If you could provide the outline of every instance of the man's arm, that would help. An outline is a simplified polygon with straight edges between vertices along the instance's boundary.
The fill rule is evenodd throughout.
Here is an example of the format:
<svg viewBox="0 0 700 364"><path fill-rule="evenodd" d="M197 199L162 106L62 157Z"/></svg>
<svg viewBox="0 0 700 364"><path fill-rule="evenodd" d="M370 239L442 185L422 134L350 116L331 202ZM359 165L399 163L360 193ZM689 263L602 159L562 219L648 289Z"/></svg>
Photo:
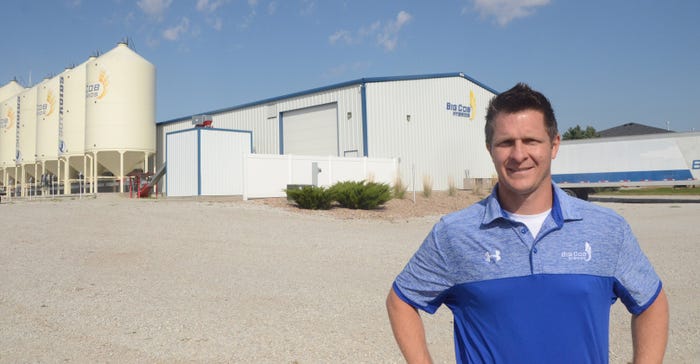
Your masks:
<svg viewBox="0 0 700 364"><path fill-rule="evenodd" d="M425 332L422 320L417 310L412 306L401 300L392 288L387 298L386 303L388 313L394 335L404 357L409 364L420 363L432 363L425 337Z"/></svg>
<svg viewBox="0 0 700 364"><path fill-rule="evenodd" d="M638 315L634 315L631 321L633 345L633 364L662 363L666 348L668 338L669 316L669 308L666 295L662 289L654 302L645 311Z"/></svg>

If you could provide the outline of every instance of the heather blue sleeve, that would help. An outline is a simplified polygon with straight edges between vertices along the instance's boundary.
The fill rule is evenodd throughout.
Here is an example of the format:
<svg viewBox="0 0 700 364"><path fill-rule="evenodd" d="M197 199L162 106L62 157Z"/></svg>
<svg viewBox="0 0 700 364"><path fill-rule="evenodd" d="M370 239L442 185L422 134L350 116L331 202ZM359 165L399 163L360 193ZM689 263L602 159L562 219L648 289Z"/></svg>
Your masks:
<svg viewBox="0 0 700 364"><path fill-rule="evenodd" d="M648 259L642 251L629 226L625 224L624 228L622 245L615 270L615 291L630 312L634 314L638 314L644 311L655 299L661 289L661 281Z"/></svg>
<svg viewBox="0 0 700 364"><path fill-rule="evenodd" d="M441 231L444 224L442 220L435 225L420 247L395 280L393 287L399 297L410 305L433 314L442 303L442 293L451 287L452 283L448 279L450 270L441 247L443 235Z"/></svg>

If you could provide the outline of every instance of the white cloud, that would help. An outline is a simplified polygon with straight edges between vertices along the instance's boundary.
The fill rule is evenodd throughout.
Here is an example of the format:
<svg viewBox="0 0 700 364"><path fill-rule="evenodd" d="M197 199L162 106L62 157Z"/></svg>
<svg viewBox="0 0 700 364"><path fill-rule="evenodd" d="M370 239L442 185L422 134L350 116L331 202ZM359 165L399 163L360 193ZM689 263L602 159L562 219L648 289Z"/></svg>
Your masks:
<svg viewBox="0 0 700 364"><path fill-rule="evenodd" d="M367 26L361 26L354 34L346 30L340 30L329 36L329 43L333 45L341 42L349 45L362 43L363 39L374 37L376 38L376 43L387 51L393 51L397 46L400 31L412 20L413 16L405 11L400 11L394 20L389 20L383 27L381 22L377 21Z"/></svg>
<svg viewBox="0 0 700 364"><path fill-rule="evenodd" d="M187 17L183 17L178 25L167 29L163 33L163 37L168 40L173 41L179 40L181 36L188 31L190 23L189 19Z"/></svg>
<svg viewBox="0 0 700 364"><path fill-rule="evenodd" d="M228 2L230 0L198 0L196 4L196 9L200 12L207 14L211 14L215 13L218 9ZM223 18L219 16L211 15L206 15L206 23L212 28L217 31L221 31L223 28Z"/></svg>
<svg viewBox="0 0 700 364"><path fill-rule="evenodd" d="M267 11L268 15L272 15L276 12L277 8L277 3L276 1L272 1L268 4L267 9Z"/></svg>
<svg viewBox="0 0 700 364"><path fill-rule="evenodd" d="M350 32L349 32L345 30L340 30L330 36L329 37L329 43L334 44L340 40L343 40L345 43L350 44L353 42L352 36L351 36Z"/></svg>
<svg viewBox="0 0 700 364"><path fill-rule="evenodd" d="M162 20L164 12L169 8L173 0L140 0L136 2L138 6L146 14L155 18L159 20Z"/></svg>
<svg viewBox="0 0 700 364"><path fill-rule="evenodd" d="M390 21L384 28L382 32L377 36L377 43L381 46L387 51L392 51L395 49L398 42L398 35L400 31L412 18L410 14L402 10L399 13L394 21Z"/></svg>
<svg viewBox="0 0 700 364"><path fill-rule="evenodd" d="M302 7L299 13L303 16L308 16L312 15L315 9L316 3L314 0L302 0L301 2Z"/></svg>
<svg viewBox="0 0 700 364"><path fill-rule="evenodd" d="M209 21L209 25L213 28L218 31L221 31L223 28L223 20L220 18L218 17Z"/></svg>
<svg viewBox="0 0 700 364"><path fill-rule="evenodd" d="M208 12L210 13L215 11L225 3L225 1L223 0L212 0L214 1L206 0L198 0L196 5L196 9L201 12Z"/></svg>
<svg viewBox="0 0 700 364"><path fill-rule="evenodd" d="M514 19L526 17L530 15L534 12L535 8L550 4L550 0L473 0L474 9L479 12L481 16L486 18L493 17L500 26L505 26ZM463 8L463 13L465 12Z"/></svg>
<svg viewBox="0 0 700 364"><path fill-rule="evenodd" d="M258 13L254 10L256 9L251 9L250 13L245 17L239 25L238 25L240 29L246 29L250 27L250 26L253 22L257 14Z"/></svg>
<svg viewBox="0 0 700 364"><path fill-rule="evenodd" d="M358 35L362 37L370 36L370 35L375 33L381 26L381 22L377 21L368 26L365 26L361 27L358 31Z"/></svg>

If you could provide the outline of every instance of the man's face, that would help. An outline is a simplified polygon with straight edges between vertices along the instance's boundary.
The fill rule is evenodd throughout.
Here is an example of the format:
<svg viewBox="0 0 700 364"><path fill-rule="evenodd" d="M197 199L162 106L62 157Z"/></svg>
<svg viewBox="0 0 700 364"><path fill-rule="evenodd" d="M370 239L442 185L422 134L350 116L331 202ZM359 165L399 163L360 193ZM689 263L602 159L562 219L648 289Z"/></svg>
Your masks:
<svg viewBox="0 0 700 364"><path fill-rule="evenodd" d="M543 113L535 110L525 110L514 113L501 113L496 116L493 123L494 132L491 144L488 148L499 178L499 197L520 200L533 194L546 193L551 189L551 161L555 158L560 142L558 134L552 142L546 130Z"/></svg>

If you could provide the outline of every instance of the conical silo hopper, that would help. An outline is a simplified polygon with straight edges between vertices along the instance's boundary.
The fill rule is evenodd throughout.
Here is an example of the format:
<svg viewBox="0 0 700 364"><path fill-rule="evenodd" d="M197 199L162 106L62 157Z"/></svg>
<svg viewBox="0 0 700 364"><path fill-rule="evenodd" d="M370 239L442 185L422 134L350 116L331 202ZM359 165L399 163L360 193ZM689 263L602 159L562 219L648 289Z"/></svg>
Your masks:
<svg viewBox="0 0 700 364"><path fill-rule="evenodd" d="M155 153L155 67L122 42L114 49L87 63L86 70L87 79L85 145L86 152L93 156L96 174L102 174L103 168L121 181L127 173L137 168L148 169L148 157ZM124 191L122 183L120 190Z"/></svg>

